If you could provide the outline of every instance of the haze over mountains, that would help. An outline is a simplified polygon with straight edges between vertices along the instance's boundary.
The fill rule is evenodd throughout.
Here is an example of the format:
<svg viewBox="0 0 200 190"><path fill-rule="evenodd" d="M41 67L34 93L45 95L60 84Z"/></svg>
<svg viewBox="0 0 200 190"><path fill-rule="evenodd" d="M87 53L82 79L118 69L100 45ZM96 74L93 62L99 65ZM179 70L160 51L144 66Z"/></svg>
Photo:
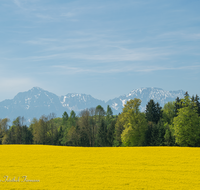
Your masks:
<svg viewBox="0 0 200 190"><path fill-rule="evenodd" d="M144 88L136 89L125 95L120 96L110 100L106 102L104 101L93 98L91 95L72 93L69 93L64 96L58 96L55 94L42 89L38 87L35 87L30 90L25 92L21 92L16 95L13 99L7 100L0 102L0 118L10 118L11 122L19 116L24 116L28 123L35 117L39 119L43 115L47 115L51 113L55 113L57 117L62 117L63 112L66 111L69 115L72 109L78 114L82 110L100 105L106 110L108 104L110 105L114 114L119 114L122 110L123 106L126 102L126 101L131 99L138 98L142 100L141 106L140 107L141 111L145 111L146 105L150 99L154 99L155 102L159 102L159 104L163 107L166 102L170 101L174 101L177 97L181 98L184 97L185 91L181 90L175 91L166 91L160 88Z"/></svg>

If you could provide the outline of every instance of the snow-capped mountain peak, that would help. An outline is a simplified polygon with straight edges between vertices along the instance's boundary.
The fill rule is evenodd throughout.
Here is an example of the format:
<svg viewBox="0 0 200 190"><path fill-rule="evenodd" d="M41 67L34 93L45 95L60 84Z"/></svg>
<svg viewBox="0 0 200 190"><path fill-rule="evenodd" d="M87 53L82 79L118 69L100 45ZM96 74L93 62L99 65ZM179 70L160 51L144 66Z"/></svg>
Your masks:
<svg viewBox="0 0 200 190"><path fill-rule="evenodd" d="M27 120L31 121L34 117L38 118L42 116L43 114L47 115L50 113L55 113L57 117L61 117L65 110L69 113L72 109L78 114L82 110L88 108L95 107L100 104L106 111L108 104L112 108L113 114L117 114L121 112L126 102L131 99L137 98L141 99L142 102L140 107L141 111L145 110L147 102L151 99L154 99L154 101L159 103L162 106L169 101L174 101L177 97L182 98L185 93L183 90L173 91L166 91L160 88L145 88L135 89L131 91L131 92L108 101L107 102L93 98L91 95L76 93L69 93L64 96L58 96L39 87L35 87L25 92L21 92L16 95L12 100L5 100L0 103L0 110L1 118L10 118L12 122L16 117L20 116L24 116Z"/></svg>
<svg viewBox="0 0 200 190"><path fill-rule="evenodd" d="M112 108L121 112L126 102L131 99L137 98L141 99L142 102L140 107L141 111L144 111L149 100L152 99L156 102L157 102L162 106L164 106L164 104L170 101L174 101L177 97L182 98L183 98L185 92L183 90L175 91L166 91L160 88L152 87L150 88L141 88L132 90L131 92L127 94L114 99L107 102L107 104L111 105Z"/></svg>

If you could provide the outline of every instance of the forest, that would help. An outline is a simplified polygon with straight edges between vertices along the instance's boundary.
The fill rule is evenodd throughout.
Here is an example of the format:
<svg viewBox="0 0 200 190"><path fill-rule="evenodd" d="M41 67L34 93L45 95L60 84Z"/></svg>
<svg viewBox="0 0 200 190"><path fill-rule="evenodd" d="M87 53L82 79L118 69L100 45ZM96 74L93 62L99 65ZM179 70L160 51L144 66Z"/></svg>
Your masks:
<svg viewBox="0 0 200 190"><path fill-rule="evenodd" d="M140 112L139 107L142 100L135 98L126 102L122 111L119 115L114 115L110 106L107 106L106 112L100 104L95 108L85 109L77 116L73 110L69 114L66 112L63 113L62 118L57 117L52 113L46 116L42 115L39 119L33 118L29 126L25 126L25 118L20 116L13 121L12 126L8 126L9 120L8 118L0 119L0 144L34 144L51 145L70 146L93 147L143 146L177 146L200 147L200 105L198 95L190 97L187 91L181 100L178 96L175 101L167 103L162 107L152 99L147 103L145 112Z"/></svg>

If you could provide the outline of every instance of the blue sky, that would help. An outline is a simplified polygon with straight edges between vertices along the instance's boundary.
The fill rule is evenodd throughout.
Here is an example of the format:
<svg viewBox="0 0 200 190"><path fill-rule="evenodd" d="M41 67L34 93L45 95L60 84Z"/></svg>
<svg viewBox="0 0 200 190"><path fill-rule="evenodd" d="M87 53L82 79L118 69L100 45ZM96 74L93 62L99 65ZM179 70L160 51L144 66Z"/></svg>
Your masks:
<svg viewBox="0 0 200 190"><path fill-rule="evenodd" d="M185 0L111 0L27 0L0 0L0 87L1 91L0 96L0 101L13 98L19 92L26 91L35 86L37 86L54 93L58 95L64 95L75 92L80 93L90 94L94 97L106 101L117 96L129 93L131 90L143 87L158 87L167 90L183 90L188 91L190 95L200 95L199 81L200 77L200 0L195 0L191 1Z"/></svg>

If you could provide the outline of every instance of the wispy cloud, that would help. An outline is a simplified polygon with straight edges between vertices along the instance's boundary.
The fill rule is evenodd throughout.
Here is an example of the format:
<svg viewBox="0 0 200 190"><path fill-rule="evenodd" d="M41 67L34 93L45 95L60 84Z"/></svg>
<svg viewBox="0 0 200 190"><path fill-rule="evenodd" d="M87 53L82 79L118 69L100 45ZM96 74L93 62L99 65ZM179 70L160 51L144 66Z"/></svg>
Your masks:
<svg viewBox="0 0 200 190"><path fill-rule="evenodd" d="M52 54L50 55L35 56L24 57L26 56L22 57L20 57L6 58L6 60L12 61L16 60L14 61L26 61L33 62L38 61L36 62L47 60L51 60L59 57L61 54Z"/></svg>
<svg viewBox="0 0 200 190"><path fill-rule="evenodd" d="M151 60L162 59L168 56L175 54L176 51L171 49L171 47L143 47L139 48L133 47L133 42L130 40L119 40L113 39L115 40L108 40L110 35L99 36L99 34L90 36L86 35L85 36L81 34L76 36L76 38L72 38L62 39L56 38L58 39L42 39L42 38L31 40L24 42L31 45L35 45L39 46L39 51L42 55L44 53L49 55L54 54L59 55L59 59L67 59L97 61L109 62L118 61L116 62L125 61L144 61Z"/></svg>
<svg viewBox="0 0 200 190"><path fill-rule="evenodd" d="M103 67L83 68L79 67L73 67L61 65L55 65L51 66L53 70L53 73L52 71L48 73L55 74L63 75L70 74L72 75L77 74L86 74L95 73L104 74L109 73L107 74L114 73L120 73L135 72L139 73L150 72L158 71L177 70L195 70L200 69L200 64L198 65L185 66L177 67L171 67L152 65L151 66L145 65L136 65L138 64L127 65L119 64L118 66L114 67L105 66Z"/></svg>
<svg viewBox="0 0 200 190"><path fill-rule="evenodd" d="M20 0L13 0L14 3L20 8L22 8L22 5Z"/></svg>
<svg viewBox="0 0 200 190"><path fill-rule="evenodd" d="M76 16L77 15L73 12L68 12L66 13L61 13L61 16L69 18Z"/></svg>
<svg viewBox="0 0 200 190"><path fill-rule="evenodd" d="M199 40L200 38L200 33L196 33L183 30L179 31L175 31L159 34L161 35L158 35L157 39L161 39L165 40L168 39L168 40L170 39L174 41L187 40Z"/></svg>
<svg viewBox="0 0 200 190"><path fill-rule="evenodd" d="M13 2L20 10L25 11L26 11L26 14L28 10L30 14L31 10L32 11L36 10L33 5L34 4L39 0L27 0L29 1L25 0L13 0Z"/></svg>
<svg viewBox="0 0 200 190"><path fill-rule="evenodd" d="M96 53L94 52L90 54L82 53L62 54L63 57L73 59L88 60L92 61L111 62L133 61L141 61L154 60L162 58L167 55L169 55L169 53L168 52L160 51L159 49L155 48L145 48L143 49L127 49L115 50L111 50L107 52L98 52Z"/></svg>
<svg viewBox="0 0 200 190"><path fill-rule="evenodd" d="M25 44L36 45L48 45L52 43L53 42L59 41L57 39L49 38L40 38L36 40L29 40L24 42Z"/></svg>
<svg viewBox="0 0 200 190"><path fill-rule="evenodd" d="M96 52L94 51L82 53L80 51L76 53L75 51L70 52L70 51L65 53L61 52L55 53L46 53L46 55L29 56L6 58L6 60L25 61L31 62L36 61L40 61L49 60L53 61L57 60L58 61L74 60L90 61L90 62L94 61L98 63L121 62L134 61L132 62L139 61L150 61L154 60L163 59L168 56L173 54L173 52L167 51L165 49L161 50L160 48L145 48L131 49L127 49L123 48L125 49L108 50L107 52L103 51L104 52L98 51ZM66 48L63 49L66 50Z"/></svg>
<svg viewBox="0 0 200 190"><path fill-rule="evenodd" d="M71 6L65 6L59 5L59 3L54 6L50 4L43 4L43 2L36 0L12 0L13 2L18 8L19 9L18 13L20 12L21 14L26 15L27 20L28 19L32 19L30 20L32 23L45 22L60 22L64 19L66 21L71 21L73 22L79 20L75 17L77 16L76 10L73 5L70 5L71 3L67 2L63 4L65 5L69 5ZM36 17L35 18L35 19L32 18Z"/></svg>
<svg viewBox="0 0 200 190"><path fill-rule="evenodd" d="M40 19L50 21L55 21L56 20L55 17L51 16L46 14L47 15L44 14L38 13L34 15Z"/></svg>
<svg viewBox="0 0 200 190"><path fill-rule="evenodd" d="M189 66L185 66L177 67L173 67L157 66L146 66L146 68L140 69L139 68L138 72L145 72L160 71L175 70L193 70L200 69L200 65L193 65Z"/></svg>

